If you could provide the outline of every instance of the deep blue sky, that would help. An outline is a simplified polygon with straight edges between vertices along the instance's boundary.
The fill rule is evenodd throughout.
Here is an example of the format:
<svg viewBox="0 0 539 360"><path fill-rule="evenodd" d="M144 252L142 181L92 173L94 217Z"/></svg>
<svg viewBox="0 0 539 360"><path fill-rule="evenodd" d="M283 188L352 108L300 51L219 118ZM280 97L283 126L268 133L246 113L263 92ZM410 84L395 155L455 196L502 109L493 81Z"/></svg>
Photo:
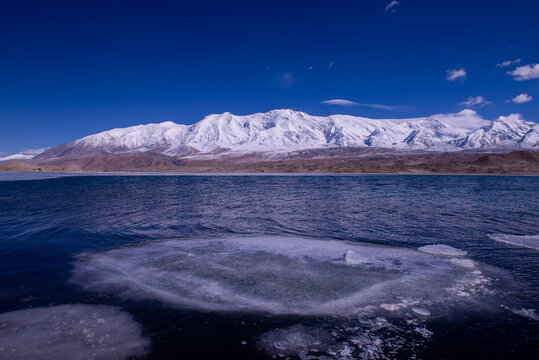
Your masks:
<svg viewBox="0 0 539 360"><path fill-rule="evenodd" d="M519 66L539 63L539 1L475 1L403 0L390 11L383 11L391 0L185 1L46 1L0 0L0 153L10 153L67 142L86 135L116 127L170 120L179 123L193 123L208 114L228 111L239 114L267 111L276 108L291 108L317 115L343 113L373 117L408 117L460 111L466 106L459 104L470 96L482 96L492 104L473 107L488 120L517 111L530 121L539 121L539 79L516 81L507 72ZM361 106L323 105L321 100L344 99L364 104L380 104L403 107L393 111ZM446 80L447 70L465 68L467 76L453 81ZM532 96L532 102L519 104L504 102L522 93ZM521 58L521 63L504 68L496 67L500 62Z"/></svg>

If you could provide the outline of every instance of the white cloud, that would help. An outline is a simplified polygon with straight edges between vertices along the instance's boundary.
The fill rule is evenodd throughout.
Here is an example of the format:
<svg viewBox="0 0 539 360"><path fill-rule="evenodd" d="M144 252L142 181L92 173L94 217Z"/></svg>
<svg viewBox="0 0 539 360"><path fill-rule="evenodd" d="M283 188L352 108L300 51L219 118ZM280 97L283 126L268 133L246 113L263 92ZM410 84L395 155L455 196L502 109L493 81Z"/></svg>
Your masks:
<svg viewBox="0 0 539 360"><path fill-rule="evenodd" d="M506 72L510 75L513 76L514 80L520 81L527 80L535 79L539 78L539 64L533 64L531 65L526 65L517 67L515 70Z"/></svg>
<svg viewBox="0 0 539 360"><path fill-rule="evenodd" d="M330 100L323 101L320 103L327 105L332 105L351 106L355 106L359 104L357 103L352 101L341 99L334 99Z"/></svg>
<svg viewBox="0 0 539 360"><path fill-rule="evenodd" d="M331 61L328 66L328 69L330 69L334 67L335 63L334 61Z"/></svg>
<svg viewBox="0 0 539 360"><path fill-rule="evenodd" d="M521 60L522 59L518 58L514 60L508 60L503 62L496 65L496 67L503 68L508 67L512 65L517 64L521 62Z"/></svg>
<svg viewBox="0 0 539 360"><path fill-rule="evenodd" d="M511 101L518 104L529 102L533 100L533 97L527 94L523 93L513 98Z"/></svg>
<svg viewBox="0 0 539 360"><path fill-rule="evenodd" d="M464 79L467 75L467 73L464 68L460 68L462 69L451 69L447 70L447 74L446 79L450 81L454 81L460 78Z"/></svg>
<svg viewBox="0 0 539 360"><path fill-rule="evenodd" d="M312 65L308 67L308 70L313 70L314 69L314 65L313 67Z"/></svg>
<svg viewBox="0 0 539 360"><path fill-rule="evenodd" d="M387 4L387 5L384 10L384 11L388 12L386 11L396 12L396 10L395 8L401 3L398 1L394 0Z"/></svg>
<svg viewBox="0 0 539 360"><path fill-rule="evenodd" d="M482 118L476 111L469 109L465 109L457 113L441 114L434 115L433 117L450 126L459 128L468 129L477 129L483 126L490 124L491 122Z"/></svg>
<svg viewBox="0 0 539 360"><path fill-rule="evenodd" d="M470 96L467 100L463 101L460 103L461 105L470 106L476 106L474 105L484 106L492 103L491 101L487 101L483 96L479 96L475 97Z"/></svg>

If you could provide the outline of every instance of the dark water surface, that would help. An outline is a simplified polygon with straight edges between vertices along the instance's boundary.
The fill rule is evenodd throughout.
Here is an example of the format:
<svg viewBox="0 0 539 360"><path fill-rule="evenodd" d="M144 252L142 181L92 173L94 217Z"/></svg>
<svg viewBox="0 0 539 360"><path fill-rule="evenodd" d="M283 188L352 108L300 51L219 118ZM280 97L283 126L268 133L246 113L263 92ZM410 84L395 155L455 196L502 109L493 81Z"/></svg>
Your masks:
<svg viewBox="0 0 539 360"><path fill-rule="evenodd" d="M520 236L539 236L539 177L362 175L358 176L81 176L22 181L0 181L0 313L67 304L112 305L131 315L151 342L147 359L268 358L274 356L312 358L532 358L537 355L539 294L539 250L496 241L488 235L505 234ZM433 254L417 251L419 247L440 243L467 252L467 256ZM2 326L9 331L0 314L0 358L2 343Z"/></svg>

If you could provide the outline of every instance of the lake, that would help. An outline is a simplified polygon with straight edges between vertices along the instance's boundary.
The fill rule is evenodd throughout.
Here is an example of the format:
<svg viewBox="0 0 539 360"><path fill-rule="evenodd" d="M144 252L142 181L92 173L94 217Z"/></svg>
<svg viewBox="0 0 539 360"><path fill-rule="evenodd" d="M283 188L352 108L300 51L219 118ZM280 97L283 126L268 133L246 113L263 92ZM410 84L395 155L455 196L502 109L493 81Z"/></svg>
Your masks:
<svg viewBox="0 0 539 360"><path fill-rule="evenodd" d="M388 359L534 358L539 338L539 266L539 177L499 176L322 175L114 175L26 175L0 174L0 265L0 358L55 358L114 359L129 358L162 359L217 358Z"/></svg>

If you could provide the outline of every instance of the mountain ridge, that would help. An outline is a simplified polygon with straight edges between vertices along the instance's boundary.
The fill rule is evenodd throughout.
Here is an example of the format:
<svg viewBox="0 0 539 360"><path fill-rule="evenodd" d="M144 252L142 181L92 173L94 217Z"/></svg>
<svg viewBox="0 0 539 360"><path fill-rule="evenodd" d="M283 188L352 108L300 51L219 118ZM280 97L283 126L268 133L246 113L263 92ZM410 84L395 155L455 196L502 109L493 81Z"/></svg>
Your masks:
<svg viewBox="0 0 539 360"><path fill-rule="evenodd" d="M492 121L481 119L474 110L464 110L455 114L440 114L427 117L406 119L375 119L346 115L313 116L306 113L287 109L280 109L248 115L234 115L228 112L209 115L193 125L176 124L171 121L113 129L84 137L68 143L53 147L35 156L35 160L74 159L104 153L119 154L145 152L154 152L177 157L201 156L215 156L226 153L275 153L318 148L349 147L391 149L399 151L431 151L448 152L466 150L496 150L539 149L539 125L526 121L518 114L502 116Z"/></svg>

